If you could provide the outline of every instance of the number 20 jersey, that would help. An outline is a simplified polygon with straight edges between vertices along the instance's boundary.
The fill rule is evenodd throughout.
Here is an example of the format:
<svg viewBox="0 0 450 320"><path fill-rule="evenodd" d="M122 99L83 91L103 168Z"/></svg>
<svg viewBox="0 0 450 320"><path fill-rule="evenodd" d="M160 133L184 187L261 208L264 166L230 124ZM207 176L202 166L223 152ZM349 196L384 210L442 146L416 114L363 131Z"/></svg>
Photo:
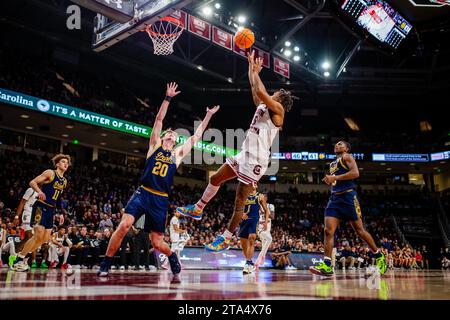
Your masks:
<svg viewBox="0 0 450 320"><path fill-rule="evenodd" d="M141 178L141 183L144 187L151 188L151 189L169 194L173 183L173 178L176 171L176 158L172 151L167 151L162 148L162 146L158 146L153 152L146 160L142 177Z"/></svg>

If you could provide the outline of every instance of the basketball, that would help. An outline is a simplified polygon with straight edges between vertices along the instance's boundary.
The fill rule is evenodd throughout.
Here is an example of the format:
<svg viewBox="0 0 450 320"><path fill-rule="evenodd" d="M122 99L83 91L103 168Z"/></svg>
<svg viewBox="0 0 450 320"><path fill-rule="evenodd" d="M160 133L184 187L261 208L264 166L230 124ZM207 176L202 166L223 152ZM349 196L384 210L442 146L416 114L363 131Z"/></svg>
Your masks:
<svg viewBox="0 0 450 320"><path fill-rule="evenodd" d="M247 49L251 47L253 45L254 41L254 34L251 30L247 28L243 28L243 29L237 31L234 38L237 46L242 49Z"/></svg>

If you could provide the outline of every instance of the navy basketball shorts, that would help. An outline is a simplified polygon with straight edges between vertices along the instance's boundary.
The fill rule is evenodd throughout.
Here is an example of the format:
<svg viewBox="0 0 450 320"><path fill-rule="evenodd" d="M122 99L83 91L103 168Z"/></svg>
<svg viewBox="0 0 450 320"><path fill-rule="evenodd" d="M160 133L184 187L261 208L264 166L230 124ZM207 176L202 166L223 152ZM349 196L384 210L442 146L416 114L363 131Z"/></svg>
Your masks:
<svg viewBox="0 0 450 320"><path fill-rule="evenodd" d="M259 220L259 216L256 220L256 218L249 218L245 220L242 220L241 225L240 223L239 236L240 238L244 238L248 239L249 235L252 234L256 234L258 224Z"/></svg>
<svg viewBox="0 0 450 320"><path fill-rule="evenodd" d="M30 226L34 226L39 225L43 226L46 229L52 229L54 224L53 222L54 216L54 207L51 206L39 201L36 201L33 206L32 211L31 219L30 222Z"/></svg>
<svg viewBox="0 0 450 320"><path fill-rule="evenodd" d="M345 192L341 194L332 194L330 198L327 206L325 210L325 216L334 217L341 220L350 221L357 221L361 216L361 209L356 191L353 190L349 192Z"/></svg>
<svg viewBox="0 0 450 320"><path fill-rule="evenodd" d="M140 187L134 193L125 207L125 213L132 215L136 222L144 213L145 217L144 232L152 232L165 233L165 225L167 213L169 205L169 200L167 196L155 194Z"/></svg>

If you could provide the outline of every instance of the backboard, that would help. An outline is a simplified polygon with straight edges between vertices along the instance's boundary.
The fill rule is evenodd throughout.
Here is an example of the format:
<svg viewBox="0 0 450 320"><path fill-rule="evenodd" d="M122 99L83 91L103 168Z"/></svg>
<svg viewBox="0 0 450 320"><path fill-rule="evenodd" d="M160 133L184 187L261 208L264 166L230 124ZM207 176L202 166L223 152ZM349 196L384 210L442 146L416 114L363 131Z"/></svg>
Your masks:
<svg viewBox="0 0 450 320"><path fill-rule="evenodd" d="M133 18L126 22L122 23L113 20L104 15L98 13L94 21L94 31L92 47L94 51L99 52L127 38L137 32L144 30L146 26L161 18L172 14L173 12L186 6L192 2L192 0L134 0L134 14Z"/></svg>

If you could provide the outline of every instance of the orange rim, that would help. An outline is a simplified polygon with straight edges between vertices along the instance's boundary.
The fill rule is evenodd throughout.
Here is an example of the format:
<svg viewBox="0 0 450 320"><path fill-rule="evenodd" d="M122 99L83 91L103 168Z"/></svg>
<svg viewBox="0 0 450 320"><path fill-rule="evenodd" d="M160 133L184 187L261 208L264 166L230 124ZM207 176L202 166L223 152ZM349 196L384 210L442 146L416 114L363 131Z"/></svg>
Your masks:
<svg viewBox="0 0 450 320"><path fill-rule="evenodd" d="M149 35L149 36L153 37L157 36L162 37L175 37L179 35L184 29L184 24L179 20L175 18L171 17L164 17L160 19L159 22L164 21L166 21L174 24L178 26L176 27L181 27L180 31L170 34L162 34L158 32L156 32L151 29L152 25L148 25L145 29L145 30Z"/></svg>

